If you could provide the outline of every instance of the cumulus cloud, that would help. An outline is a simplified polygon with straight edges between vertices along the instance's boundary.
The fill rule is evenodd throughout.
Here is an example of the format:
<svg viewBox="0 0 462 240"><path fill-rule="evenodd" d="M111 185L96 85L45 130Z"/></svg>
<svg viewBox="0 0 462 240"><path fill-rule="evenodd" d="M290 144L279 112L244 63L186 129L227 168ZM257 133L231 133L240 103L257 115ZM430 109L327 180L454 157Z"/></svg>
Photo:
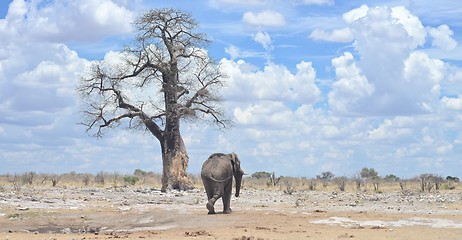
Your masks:
<svg viewBox="0 0 462 240"><path fill-rule="evenodd" d="M456 48L457 44L457 42L452 38L453 32L447 25L442 25L437 28L428 28L428 30L430 34L433 38L432 43L432 45L440 48L446 51L450 51Z"/></svg>
<svg viewBox="0 0 462 240"><path fill-rule="evenodd" d="M357 20L366 16L369 10L369 8L367 5L363 5L358 8L351 10L350 11L343 14L343 18L346 23L349 24L350 24Z"/></svg>
<svg viewBox="0 0 462 240"><path fill-rule="evenodd" d="M413 131L412 127L411 127L414 123L412 118L408 117L398 117L394 119L386 119L376 128L368 131L370 139L377 140L383 140L392 141L403 137L404 136L408 136L412 135Z"/></svg>
<svg viewBox="0 0 462 240"><path fill-rule="evenodd" d="M16 111L35 111L54 112L73 105L75 100L74 91L78 78L89 64L87 60L80 58L77 53L66 46L62 41L99 41L109 34L118 34L130 32L133 13L123 6L109 0L97 1L93 0L32 2L20 0L14 0L10 5L5 19L0 19L0 75L3 81L1 81L0 108L5 111L12 110L9 114Z"/></svg>
<svg viewBox="0 0 462 240"><path fill-rule="evenodd" d="M297 65L297 73L293 74L284 66L271 63L265 67L263 71L253 71L245 61L241 60L235 62L231 60L222 59L221 63L224 73L229 77L228 81L229 87L224 93L226 99L237 101L251 101L255 100L278 101L294 101L305 104L312 104L320 99L321 92L315 83L316 74L311 62L302 62Z"/></svg>
<svg viewBox="0 0 462 240"><path fill-rule="evenodd" d="M271 127L274 129L274 127L279 128L285 124L289 123L292 116L292 111L283 104L283 102L263 101L258 104L254 104L244 107L246 108L236 107L234 110L234 116L237 121L237 123L245 125L255 125Z"/></svg>
<svg viewBox="0 0 462 240"><path fill-rule="evenodd" d="M62 44L41 44L37 43L32 46L25 44L22 48L18 46L18 51L11 50L9 58L0 62L3 69L1 75L5 76L8 81L2 82L0 104L6 107L2 110L25 111L37 111L54 112L65 107L70 106L74 104L74 89L78 77L89 63L87 60L79 58L76 52L71 50ZM39 54L37 46L40 46L40 51L45 51ZM46 57L41 55L46 53Z"/></svg>
<svg viewBox="0 0 462 240"><path fill-rule="evenodd" d="M320 89L316 71L311 62L301 61L294 67L268 62L261 68L239 59L250 56L265 57L265 53L258 52L231 45L224 50L232 60L222 59L222 72L228 76L227 88L223 90L224 106L237 126L224 134L201 124L183 124L182 131L191 159L189 171L200 172L201 159L205 160L211 151L237 152L243 161L243 168L248 172L278 170L278 174L313 176L322 171L330 171L336 174L351 174L363 167L366 160L375 164L374 168L385 174L379 167L386 165L388 171L408 177L418 171L433 171L443 163L456 167L457 151L462 145L462 136L459 132L462 107L461 87L462 71L421 50L427 46L426 40L433 41L435 49L449 43L453 35L446 27L431 28L423 26L419 19L404 8L379 7L371 8L365 5L342 15L346 28L314 30L311 37L316 40L343 42L354 41L354 50L338 54L331 62L335 75ZM84 131L73 123L78 122L72 90L78 79L76 74L90 63L60 41L99 41L110 34L124 34L129 30L116 19L114 24L105 20L104 13L99 19L90 8L85 14L72 2L49 1L38 6L24 1L14 1L7 19L0 19L0 125L0 144L9 144L0 152L0 161L7 159L10 173L25 165L38 164L41 155L48 159L33 171L49 171L48 164L57 162L74 163L80 170L107 169L125 171L122 166L152 166L145 170L161 171L160 149L149 140L119 129L115 135L97 143L88 138L82 139ZM249 7L253 12L247 12L248 19L243 22L256 29L252 39L266 48L272 48L272 39L264 29L286 24L284 17L278 12L254 10L271 2L272 8L283 1L251 0L214 0L220 4L230 4ZM63 29L71 22L60 22L63 18L52 12L53 7L70 16L84 16L96 26L84 34L89 38L79 38L77 29L83 29L86 23L76 23L74 30ZM92 8L103 7L114 10L114 18L120 17L128 1L78 1ZM134 160L126 151L113 143L133 143L142 149L140 156ZM108 52L104 61L116 61L118 52ZM265 14L279 17L279 21L272 22ZM330 1L315 1L305 4L329 4ZM45 145L61 145L59 151ZM69 171L65 166L50 171ZM31 26L43 27L43 34ZM40 21L29 21L29 15ZM96 155L101 161L93 162ZM297 3L301 4L303 0L292 0ZM75 9L64 9L71 5ZM117 14L116 7L122 12Z"/></svg>
<svg viewBox="0 0 462 240"><path fill-rule="evenodd" d="M16 40L59 42L72 41L98 41L110 34L121 34L130 32L132 29L131 24L134 19L134 14L122 5L119 5L110 0L97 1L93 0L61 1L53 1L45 3L33 1L28 3L23 0L14 0L11 4L5 19L0 21L0 28L4 40Z"/></svg>
<svg viewBox="0 0 462 240"><path fill-rule="evenodd" d="M444 107L451 110L462 111L462 99L459 95L459 97L450 97L444 96L441 100L442 103Z"/></svg>
<svg viewBox="0 0 462 240"><path fill-rule="evenodd" d="M242 18L242 19L245 24L255 27L269 28L274 27L280 27L286 25L286 21L283 15L282 14L275 11L270 10L266 10L258 13L250 12L245 12Z"/></svg>
<svg viewBox="0 0 462 240"><path fill-rule="evenodd" d="M333 90L328 94L329 104L335 111L347 114L352 111L352 106L356 106L359 100L365 97L370 97L373 93L375 89L374 85L370 84L357 65L351 53L345 52L343 56L333 59L332 64L335 69L337 81L332 86ZM356 109L355 112L360 111L360 109Z"/></svg>
<svg viewBox="0 0 462 240"><path fill-rule="evenodd" d="M342 114L391 115L411 114L433 111L439 95L440 83L445 72L444 63L439 60L431 59L423 52L414 50L418 47L424 45L427 33L420 20L403 7L380 7L370 8L364 5L359 8L344 14L344 19L354 36L354 46L359 54L359 61L354 60L351 54L347 53L343 56L332 61L336 74L337 81L333 84L333 89L329 94L329 103L331 108ZM341 75L346 64L341 64L348 55L350 66L357 68L361 76L347 78ZM352 89L351 85L355 86L356 92Z"/></svg>
<svg viewBox="0 0 462 240"><path fill-rule="evenodd" d="M33 1L13 0L10 5L5 18L0 20L0 127L8 126L3 133L6 137L0 140L0 144L8 144L1 161L7 159L13 161L25 160L24 165L28 165L42 157L47 158L46 164L55 161L65 162L70 158L67 154L50 148L54 146L72 146L74 139L84 136L84 131L75 124L79 122L75 88L86 67L90 64L88 60L81 58L75 50L69 48L64 42L80 42L101 41L106 37L112 34L122 34L130 32L133 13L126 8L123 1L94 0L60 1ZM41 150L27 147L21 147L21 145L35 146ZM37 165L33 165L38 169L50 170ZM18 171L13 168L5 171Z"/></svg>

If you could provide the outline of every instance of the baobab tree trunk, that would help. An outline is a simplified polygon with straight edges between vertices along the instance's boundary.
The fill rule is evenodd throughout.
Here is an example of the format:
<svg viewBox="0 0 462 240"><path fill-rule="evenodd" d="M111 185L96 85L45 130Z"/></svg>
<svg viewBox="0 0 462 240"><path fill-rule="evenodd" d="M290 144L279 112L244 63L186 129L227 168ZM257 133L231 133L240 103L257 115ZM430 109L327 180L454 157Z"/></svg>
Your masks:
<svg viewBox="0 0 462 240"><path fill-rule="evenodd" d="M193 184L187 176L186 171L189 162L189 158L187 154L185 146L180 134L178 133L179 136L175 138L177 139L166 140L162 147L163 170L162 179L162 191L165 192L172 189L187 190L192 188ZM174 141L175 146L174 148L166 147L169 141Z"/></svg>
<svg viewBox="0 0 462 240"><path fill-rule="evenodd" d="M162 191L165 191L173 189L186 190L192 187L192 183L186 175L186 171L189 160L184 143L180 133L180 118L178 106L178 92L177 90L178 74L177 64L172 64L171 69L174 69L167 74L163 74L164 88L164 95L166 110L166 123L163 141L161 142L162 148L163 167L162 184Z"/></svg>

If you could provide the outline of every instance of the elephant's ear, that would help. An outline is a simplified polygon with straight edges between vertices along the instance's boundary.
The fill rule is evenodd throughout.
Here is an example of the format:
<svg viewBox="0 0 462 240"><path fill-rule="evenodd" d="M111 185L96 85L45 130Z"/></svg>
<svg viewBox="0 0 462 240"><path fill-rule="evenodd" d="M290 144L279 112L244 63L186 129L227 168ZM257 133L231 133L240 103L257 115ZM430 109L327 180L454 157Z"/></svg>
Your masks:
<svg viewBox="0 0 462 240"><path fill-rule="evenodd" d="M236 166L235 168L237 156L234 152L231 154L231 161L233 169L233 173L237 172L236 171Z"/></svg>

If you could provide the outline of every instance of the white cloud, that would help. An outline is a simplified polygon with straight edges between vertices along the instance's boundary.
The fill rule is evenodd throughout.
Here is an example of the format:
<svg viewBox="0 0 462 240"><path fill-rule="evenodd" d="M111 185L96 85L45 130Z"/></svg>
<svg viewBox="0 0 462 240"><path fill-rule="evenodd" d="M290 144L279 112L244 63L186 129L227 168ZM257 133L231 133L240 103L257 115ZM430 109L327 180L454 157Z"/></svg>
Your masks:
<svg viewBox="0 0 462 240"><path fill-rule="evenodd" d="M374 85L370 84L357 65L351 53L345 52L343 56L333 59L332 64L335 69L337 81L333 85L332 90L328 95L329 105L336 111L344 114L353 113L360 110L351 111L360 99L371 96L375 89Z"/></svg>
<svg viewBox="0 0 462 240"><path fill-rule="evenodd" d="M442 25L437 28L428 28L428 31L433 38L432 45L441 48L446 51L450 51L456 48L457 44L457 42L452 38L453 32L447 25Z"/></svg>
<svg viewBox="0 0 462 240"><path fill-rule="evenodd" d="M230 55L232 61L233 60L234 60L240 56L240 52L239 48L233 45L229 46L231 47L225 48L225 52Z"/></svg>
<svg viewBox="0 0 462 240"><path fill-rule="evenodd" d="M280 27L286 25L286 21L283 15L282 14L275 11L270 10L266 10L258 13L248 12L244 13L242 19L244 23L251 26L267 28L268 27Z"/></svg>
<svg viewBox="0 0 462 240"><path fill-rule="evenodd" d="M266 50L270 50L271 48L271 39L268 33L260 31L253 35L253 39L257 42L261 44Z"/></svg>
<svg viewBox="0 0 462 240"><path fill-rule="evenodd" d="M413 134L413 130L411 126L414 124L413 119L409 117L398 117L392 120L390 119L385 119L382 124L375 129L369 130L369 138L376 140L383 140L392 141L403 137L404 136L410 136Z"/></svg>
<svg viewBox="0 0 462 240"><path fill-rule="evenodd" d="M210 0L212 6L216 6L217 7L224 4L247 5L250 6L261 6L266 5L270 3L269 0Z"/></svg>
<svg viewBox="0 0 462 240"><path fill-rule="evenodd" d="M100 41L113 34L122 34L130 32L134 14L123 5L123 1L95 0L60 1L31 1L13 0L5 18L0 20L0 124L8 140L7 144L0 138L1 144L6 144L0 161L11 161L10 168L2 171L24 171L23 166L31 166L28 170L48 172L52 171L57 172L70 171L69 166L73 167L85 159L90 159L97 151L93 151L81 158L71 153L73 146L80 150L92 145L76 146L74 140L85 136L83 127L75 124L79 122L75 88L89 61L80 57L76 51L69 48L64 42L82 42ZM38 149L23 149L18 143L38 146ZM22 163L21 167L12 162ZM86 144L94 140L86 139ZM104 169L101 165L96 168ZM92 164L93 168L99 164Z"/></svg>
<svg viewBox="0 0 462 240"><path fill-rule="evenodd" d="M225 98L232 100L243 101L259 100L278 101L295 101L306 104L312 104L319 100L321 92L315 84L316 73L310 62L302 62L297 65L297 73L294 75L284 66L271 63L265 67L264 71L258 71L254 72L252 68L248 68L248 66L242 59L236 62L224 59L221 62L224 73L229 77L228 81L229 87L224 93Z"/></svg>
<svg viewBox="0 0 462 240"><path fill-rule="evenodd" d="M364 5L359 8L344 14L344 19L355 36L354 48L358 51L360 58L356 63L351 54L347 53L343 56L332 61L333 65L336 70L337 80L333 85L333 89L329 94L329 103L332 109L342 114L403 115L434 111L440 91L440 83L445 73L445 67L442 61L430 58L423 52L415 52L416 47L425 45L426 31L419 19L403 7L380 7L370 8ZM347 65L355 71L350 71L352 76L345 77L342 73ZM342 64L347 56L351 64Z"/></svg>
<svg viewBox="0 0 462 240"><path fill-rule="evenodd" d="M290 122L290 118L292 114L291 110L286 107L282 102L264 101L260 104L250 105L245 108L237 107L234 110L234 116L237 121L237 123L247 125L257 125L270 127L274 129L274 127L278 128L281 127L281 124L286 124Z"/></svg>
<svg viewBox="0 0 462 240"><path fill-rule="evenodd" d="M222 60L223 72L229 76L227 88L223 90L224 105L237 127L221 133L201 124L182 124L182 133L190 155L189 172L198 173L202 162L212 152L237 152L245 170L250 173L263 170L291 176L314 176L322 171L331 171L338 175L349 175L368 164L383 174L391 173L406 177L419 173L432 171L445 173L460 166L457 160L462 144L462 99L461 94L462 70L443 62L422 49L429 45L425 40L432 41L442 57L452 56L459 60L460 45L447 54L440 48L444 41L437 44L436 38L453 37L449 29L423 27L419 19L404 8L378 7L370 8L365 5L343 15L343 23L340 16L306 17L286 16L288 21L301 20L296 26L304 25L302 35L306 35L306 29L314 30L311 37L329 41L346 42L352 35L355 41L352 49L338 54L331 62L333 68L332 79L318 80L316 70L324 71L319 62L312 63L298 60L296 66L289 66L278 58L278 64L269 62L260 68L238 58L266 56L264 52L257 52L244 45L237 45L231 37L226 52L232 60ZM83 127L74 124L79 121L72 93L73 85L79 80L74 76L89 63L60 41L79 41L87 35L89 40L98 41L112 34L124 34L127 30L123 24L118 30L105 14L97 17L91 9L85 14L72 1L65 1L75 9L61 9L71 18L61 17L50 11L66 5L59 2L44 2L38 7L29 2L15 1L18 6L9 10L9 19L0 20L0 128L0 145L7 146L0 150L0 161L8 161L6 171L13 172L33 164L33 171L70 171L69 166L82 166L77 170L90 172L103 169L126 172L136 168L161 172L160 148L152 137L130 133L120 129L98 142L85 136ZM263 29L280 25L281 21L265 25L255 19L266 21L260 9L272 9L281 13L291 12L277 7L282 5L282 1L252 0L215 0L222 5L237 5L238 21L243 12L250 11L255 24L248 23L256 34L251 37L265 48L272 48L274 36L278 36L278 44L286 44L278 31L268 33ZM117 5L119 10L128 9L126 1L113 1L114 6L107 1L86 1L103 13ZM120 142L134 144L142 151L134 159L126 149L110 145ZM74 30L65 30L76 16L85 16L82 23L76 23ZM86 27L85 19L94 23L95 27L79 36L77 30ZM115 61L119 52L108 52L104 61ZM43 27L43 34L31 26ZM35 22L28 20L29 15L34 15ZM309 1L321 4L330 1ZM114 17L121 15L114 10ZM224 25L240 25L233 22ZM35 14L27 9L35 9ZM297 0L289 3L302 3Z"/></svg>
<svg viewBox="0 0 462 240"><path fill-rule="evenodd" d="M343 14L343 18L346 23L349 24L350 24L357 20L366 16L369 10L369 7L366 5L362 5L361 7L351 10L348 12Z"/></svg>
<svg viewBox="0 0 462 240"><path fill-rule="evenodd" d="M233 5L248 7L259 7L263 6L267 7L276 5L277 6L285 6L289 4L297 5L334 5L334 0L209 0L211 6L218 8L221 7L221 8Z"/></svg>
<svg viewBox="0 0 462 240"><path fill-rule="evenodd" d="M322 4L332 5L334 4L334 0L303 0L299 2L301 3L299 4L312 5L312 4L319 5L324 5Z"/></svg>
<svg viewBox="0 0 462 240"><path fill-rule="evenodd" d="M111 34L121 34L131 31L131 24L134 14L122 5L109 0L98 1L94 0L62 1L49 1L45 2L14 0L10 5L5 19L0 19L0 77L8 80L1 83L0 105L4 111L10 110L19 111L58 111L75 103L74 89L78 79L89 62L79 57L77 53L60 42L67 41L99 41Z"/></svg>
<svg viewBox="0 0 462 240"><path fill-rule="evenodd" d="M441 60L435 59L430 59L424 52L416 51L411 53L410 57L405 61L404 74L404 80L407 87L412 90L405 93L408 99L423 107L428 111L434 111L440 95L440 81L442 81L445 74L445 64Z"/></svg>
<svg viewBox="0 0 462 240"><path fill-rule="evenodd" d="M8 59L0 60L0 64L3 70L0 74L6 77L9 81L3 82L0 97L0 104L4 106L8 106L4 111L10 110L17 111L47 111L55 112L62 108L74 105L75 97L73 93L78 79L78 75L82 73L86 66L89 64L87 60L79 58L76 52L71 50L62 44L46 43L29 43L22 46L10 45L10 55Z"/></svg>
<svg viewBox="0 0 462 240"><path fill-rule="evenodd" d="M401 24L406 31L411 41L410 40L409 48L414 49L424 44L427 33L421 22L417 16L411 14L404 6L398 6L391 8L391 16L395 24Z"/></svg>
<svg viewBox="0 0 462 240"><path fill-rule="evenodd" d="M5 40L44 41L54 42L77 41L98 41L107 35L129 33L132 29L131 24L134 19L134 14L123 5L119 5L110 0L105 0L101 1L93 0L63 1L54 1L46 3L30 2L25 2L22 0L15 0L11 5L5 19L8 24L5 24L2 35Z"/></svg>
<svg viewBox="0 0 462 240"><path fill-rule="evenodd" d="M456 97L450 97L444 96L441 100L442 103L444 107L451 110L462 111L462 98L460 97L454 98Z"/></svg>
<svg viewBox="0 0 462 240"><path fill-rule="evenodd" d="M335 29L331 32L330 33L324 30L316 28L312 33L311 33L309 37L315 40L322 40L332 42L349 42L353 41L354 37L352 32L351 32L350 28Z"/></svg>

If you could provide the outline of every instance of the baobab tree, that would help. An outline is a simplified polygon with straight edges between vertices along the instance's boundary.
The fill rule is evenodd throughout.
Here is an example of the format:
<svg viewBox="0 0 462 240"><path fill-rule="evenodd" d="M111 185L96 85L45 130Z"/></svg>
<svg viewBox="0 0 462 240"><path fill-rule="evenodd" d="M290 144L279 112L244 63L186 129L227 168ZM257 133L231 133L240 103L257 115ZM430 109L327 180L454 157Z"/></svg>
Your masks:
<svg viewBox="0 0 462 240"><path fill-rule="evenodd" d="M129 128L149 132L160 142L163 164L162 191L173 189L185 190L191 187L191 182L186 174L189 158L180 131L180 124L186 120L198 120L211 121L221 128L227 128L230 122L225 119L223 111L220 106L221 99L218 92L224 85L224 77L220 70L220 65L209 57L205 48L209 45L210 41L205 34L199 31L198 23L189 13L175 9L154 9L145 13L135 21L136 36L134 41L124 48L124 52L107 54L104 60L95 62L82 78L78 90L83 101L83 123L87 128L87 132L101 138L106 130L123 125Z"/></svg>

